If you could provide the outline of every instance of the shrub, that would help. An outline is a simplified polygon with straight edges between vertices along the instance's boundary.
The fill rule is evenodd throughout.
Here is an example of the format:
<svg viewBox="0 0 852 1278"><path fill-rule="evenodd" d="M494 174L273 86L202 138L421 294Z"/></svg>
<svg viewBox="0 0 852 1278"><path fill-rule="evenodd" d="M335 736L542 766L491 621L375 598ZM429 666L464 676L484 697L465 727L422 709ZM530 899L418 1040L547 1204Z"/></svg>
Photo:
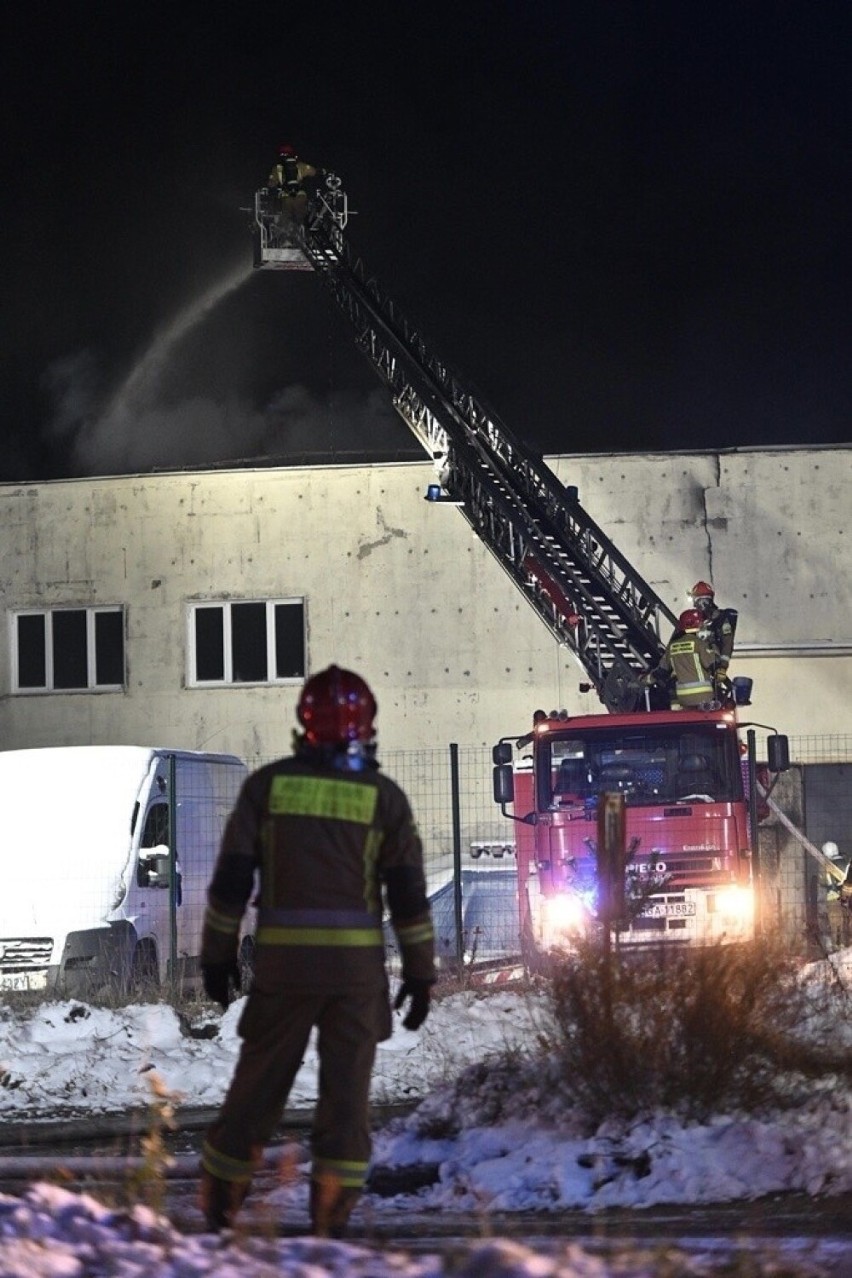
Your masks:
<svg viewBox="0 0 852 1278"><path fill-rule="evenodd" d="M607 954L590 946L555 967L551 993L554 1045L567 1091L594 1121L615 1113L630 1117L657 1105L675 1110L700 1119L729 1106L751 1110L782 1099L814 1078L833 1073L852 1075L848 1049L814 1034L812 987L798 979L796 961L779 947L762 940L747 944L716 946L686 951L656 951L652 954Z"/></svg>

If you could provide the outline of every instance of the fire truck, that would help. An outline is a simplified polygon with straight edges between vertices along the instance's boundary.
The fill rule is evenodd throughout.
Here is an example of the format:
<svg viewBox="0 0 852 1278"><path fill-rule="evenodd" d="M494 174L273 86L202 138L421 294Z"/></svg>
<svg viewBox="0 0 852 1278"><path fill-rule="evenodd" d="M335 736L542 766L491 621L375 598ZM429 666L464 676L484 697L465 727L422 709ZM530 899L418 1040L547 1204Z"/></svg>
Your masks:
<svg viewBox="0 0 852 1278"><path fill-rule="evenodd" d="M787 767L787 740L773 733L767 740L769 763L758 768L751 731L744 742L736 708L711 710L668 710L573 716L536 712L530 732L494 746L495 799L518 812L516 847L522 944L527 957L569 948L578 936L591 936L606 921L622 948L664 943L696 945L740 941L754 936L756 908L754 850L769 773ZM618 876L618 904L604 917L601 886L602 802L618 798L622 824L617 862L611 872Z"/></svg>
<svg viewBox="0 0 852 1278"><path fill-rule="evenodd" d="M617 874L619 905L605 920L623 944L733 940L749 936L754 926L753 865L757 823L755 733L743 743L737 708L671 711L668 698L647 678L659 665L677 617L581 506L577 487L566 486L430 346L350 248L345 233L351 210L339 177L325 173L308 192L307 216L297 224L289 221L275 192L263 187L255 196L253 228L256 269L314 270L352 326L357 346L389 389L395 408L434 464L435 481L428 486L426 500L453 503L558 641L572 652L586 677L581 689L595 691L606 713L570 717L564 712L536 712L530 730L502 740L494 748L494 798L515 823L520 932L529 955L569 944L577 931L600 925L602 917L599 818L601 796L615 797L621 813L623 858ZM787 767L786 740L774 734L767 739L770 769ZM741 704L748 704L748 680L734 689Z"/></svg>

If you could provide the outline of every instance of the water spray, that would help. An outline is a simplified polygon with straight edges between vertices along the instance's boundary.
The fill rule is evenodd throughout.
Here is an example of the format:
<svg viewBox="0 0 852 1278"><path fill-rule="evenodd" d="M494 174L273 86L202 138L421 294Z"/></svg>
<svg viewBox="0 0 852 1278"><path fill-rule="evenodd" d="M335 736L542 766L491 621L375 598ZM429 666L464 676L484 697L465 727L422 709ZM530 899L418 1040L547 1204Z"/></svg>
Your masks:
<svg viewBox="0 0 852 1278"><path fill-rule="evenodd" d="M238 268L232 269L187 306L164 328L157 333L148 349L139 360L99 417L99 421L121 420L150 404L157 390L162 371L174 348L214 307L243 284L253 272L250 264L240 264Z"/></svg>

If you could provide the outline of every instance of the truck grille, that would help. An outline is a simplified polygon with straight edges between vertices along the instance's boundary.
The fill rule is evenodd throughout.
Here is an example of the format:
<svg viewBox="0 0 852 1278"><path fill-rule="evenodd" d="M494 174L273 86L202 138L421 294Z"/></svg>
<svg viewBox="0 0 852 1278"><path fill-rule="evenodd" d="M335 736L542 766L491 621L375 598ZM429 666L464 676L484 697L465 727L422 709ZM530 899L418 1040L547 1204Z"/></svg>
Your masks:
<svg viewBox="0 0 852 1278"><path fill-rule="evenodd" d="M53 938L20 938L6 939L0 938L0 970L8 972L42 968L49 966L53 949Z"/></svg>
<svg viewBox="0 0 852 1278"><path fill-rule="evenodd" d="M691 873L712 874L717 867L714 863L714 857L670 857L666 860L669 870L676 875ZM718 865L718 856L715 860Z"/></svg>

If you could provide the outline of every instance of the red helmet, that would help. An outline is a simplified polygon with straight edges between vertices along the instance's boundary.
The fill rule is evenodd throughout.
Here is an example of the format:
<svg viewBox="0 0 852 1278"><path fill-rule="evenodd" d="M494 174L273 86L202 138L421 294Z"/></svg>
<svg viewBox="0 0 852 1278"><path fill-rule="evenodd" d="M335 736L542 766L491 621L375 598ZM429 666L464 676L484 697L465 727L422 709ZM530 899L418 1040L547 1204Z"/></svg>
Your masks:
<svg viewBox="0 0 852 1278"><path fill-rule="evenodd" d="M715 594L713 587L705 581L699 580L692 588L690 593L694 600L701 598L708 598L712 600Z"/></svg>
<svg viewBox="0 0 852 1278"><path fill-rule="evenodd" d="M291 144L281 144L278 149L278 154L280 158L291 157L296 157L296 150Z"/></svg>
<svg viewBox="0 0 852 1278"><path fill-rule="evenodd" d="M377 712L377 705L372 692L366 682L353 672L333 665L306 680L301 692L296 715L304 728L307 742L312 745L332 745L371 741L375 734L373 721Z"/></svg>
<svg viewBox="0 0 852 1278"><path fill-rule="evenodd" d="M683 611L678 620L678 629L682 631L693 630L698 630L702 624L702 618L700 613L696 609Z"/></svg>

